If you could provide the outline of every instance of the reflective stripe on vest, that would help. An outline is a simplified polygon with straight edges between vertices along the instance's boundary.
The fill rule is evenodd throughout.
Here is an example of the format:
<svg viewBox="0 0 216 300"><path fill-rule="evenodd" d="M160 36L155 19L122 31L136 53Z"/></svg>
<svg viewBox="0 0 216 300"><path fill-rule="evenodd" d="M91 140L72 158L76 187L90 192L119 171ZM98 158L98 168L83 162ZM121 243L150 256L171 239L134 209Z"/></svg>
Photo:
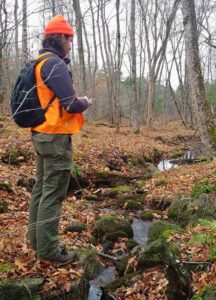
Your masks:
<svg viewBox="0 0 216 300"><path fill-rule="evenodd" d="M46 120L45 122L35 127L31 128L31 130L44 133L57 134L73 134L79 132L83 125L84 119L82 113L77 113L73 114L67 113L63 106L61 109L62 113L60 116L60 102L57 96L50 106L45 114ZM43 65L48 58L46 58L38 63L35 69L35 73L37 88L38 95L42 109L46 107L46 106L54 95L53 91L47 87L43 80L41 76L41 69ZM39 55L37 58L41 56ZM43 55L46 53L42 54Z"/></svg>

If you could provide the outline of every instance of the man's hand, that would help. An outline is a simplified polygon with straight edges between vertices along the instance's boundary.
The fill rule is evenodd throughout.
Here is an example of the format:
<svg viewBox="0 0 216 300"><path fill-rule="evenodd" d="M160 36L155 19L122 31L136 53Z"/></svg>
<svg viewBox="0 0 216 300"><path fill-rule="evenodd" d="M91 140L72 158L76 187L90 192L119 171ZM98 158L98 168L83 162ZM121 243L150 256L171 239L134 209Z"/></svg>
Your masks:
<svg viewBox="0 0 216 300"><path fill-rule="evenodd" d="M91 106L93 102L93 99L90 99L86 96L84 96L83 99L84 99L88 102L88 106Z"/></svg>

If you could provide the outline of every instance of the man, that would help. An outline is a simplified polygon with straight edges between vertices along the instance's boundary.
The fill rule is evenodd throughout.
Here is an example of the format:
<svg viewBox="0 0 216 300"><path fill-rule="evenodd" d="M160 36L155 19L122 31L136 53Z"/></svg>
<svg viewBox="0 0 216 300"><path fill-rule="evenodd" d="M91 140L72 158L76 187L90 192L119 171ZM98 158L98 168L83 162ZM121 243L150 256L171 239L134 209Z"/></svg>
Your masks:
<svg viewBox="0 0 216 300"><path fill-rule="evenodd" d="M38 63L35 68L35 75L38 95L42 108L48 107L45 122L31 129L33 143L36 153L36 182L33 188L29 212L29 234L30 244L33 249L37 251L38 258L53 261L63 265L67 264L73 260L75 256L75 251L67 251L59 246L58 237L58 225L61 212L62 202L66 195L70 178L72 153L71 146L71 135L79 131L83 124L83 118L81 113L92 104L92 100L85 97L81 98L77 98L72 83L72 77L67 67L69 61L66 56L70 49L70 46L74 33L73 29L64 18L63 16L56 16L49 21L44 30L44 38L39 56L49 54L51 55Z"/></svg>

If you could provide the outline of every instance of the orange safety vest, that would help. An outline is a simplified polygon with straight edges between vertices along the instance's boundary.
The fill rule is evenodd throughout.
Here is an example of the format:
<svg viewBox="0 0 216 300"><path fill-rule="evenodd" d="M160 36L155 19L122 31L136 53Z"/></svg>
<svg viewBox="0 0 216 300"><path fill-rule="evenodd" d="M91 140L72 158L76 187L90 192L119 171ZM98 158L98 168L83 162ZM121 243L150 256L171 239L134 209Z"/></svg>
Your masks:
<svg viewBox="0 0 216 300"><path fill-rule="evenodd" d="M43 133L54 134L73 134L79 132L83 125L84 119L82 113L73 113L75 114L68 113L62 106L62 112L60 116L60 100L56 97L49 107L45 114L46 120L45 122L37 126L31 128L31 131L35 131ZM35 73L37 89L38 97L42 108L45 108L54 95L53 91L44 83L41 74L41 69L43 65L48 58L46 58L38 63L35 69ZM46 53L44 53L36 57L38 58Z"/></svg>

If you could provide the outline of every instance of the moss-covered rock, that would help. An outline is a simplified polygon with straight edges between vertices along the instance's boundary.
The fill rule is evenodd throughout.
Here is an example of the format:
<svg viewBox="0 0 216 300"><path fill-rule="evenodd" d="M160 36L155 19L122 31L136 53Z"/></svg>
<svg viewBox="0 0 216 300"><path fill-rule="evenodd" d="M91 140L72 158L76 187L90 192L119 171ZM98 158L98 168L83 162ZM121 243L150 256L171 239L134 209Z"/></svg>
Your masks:
<svg viewBox="0 0 216 300"><path fill-rule="evenodd" d="M144 267L150 267L158 265L162 263L163 261L161 256L164 251L165 244L164 241L165 240L159 239L144 247L143 251L139 254L138 261L138 268L141 269Z"/></svg>
<svg viewBox="0 0 216 300"><path fill-rule="evenodd" d="M155 174L159 172L158 168L153 164L152 163L148 163L147 166L147 170L152 177L154 174Z"/></svg>
<svg viewBox="0 0 216 300"><path fill-rule="evenodd" d="M8 204L5 200L0 200L0 214L7 213L9 211Z"/></svg>
<svg viewBox="0 0 216 300"><path fill-rule="evenodd" d="M161 159L163 155L163 152L156 148L152 148L145 156L144 154L144 160L147 162L155 164L158 164Z"/></svg>
<svg viewBox="0 0 216 300"><path fill-rule="evenodd" d="M85 250L80 249L77 253L79 260L84 270L84 275L85 279L90 280L94 278L95 276L99 275L100 271L102 270L102 266L98 260L96 251L92 250Z"/></svg>
<svg viewBox="0 0 216 300"><path fill-rule="evenodd" d="M145 267L150 267L155 266L161 264L165 264L171 266L176 266L176 261L178 261L180 257L180 247L178 243L176 242L170 242L168 243L165 239L161 238L159 238L143 248L143 250L139 253L138 258L138 267L139 269L143 269Z"/></svg>
<svg viewBox="0 0 216 300"><path fill-rule="evenodd" d="M20 175L22 176L19 176L17 183L17 186L25 187L27 191L31 192L35 183L35 179L33 178L28 178L28 177L24 175Z"/></svg>
<svg viewBox="0 0 216 300"><path fill-rule="evenodd" d="M168 267L166 271L165 275L168 281L168 285L166 291L166 295L169 300L179 300L188 299L188 295L190 294L189 286L189 282L185 286L185 283L181 281L181 280L178 276L180 275L176 273L176 272L172 267Z"/></svg>
<svg viewBox="0 0 216 300"><path fill-rule="evenodd" d="M5 180L6 181L0 182L0 190L2 190L6 191L10 193L11 192L13 192L12 185L10 182Z"/></svg>
<svg viewBox="0 0 216 300"><path fill-rule="evenodd" d="M69 183L68 190L69 193L74 191L77 190L81 190L87 186L89 185L88 179L84 174L78 167L75 163L72 163L71 166L71 174Z"/></svg>
<svg viewBox="0 0 216 300"><path fill-rule="evenodd" d="M120 237L126 237L127 239L128 235L126 232L122 231L116 231L111 233L106 233L104 236L105 240L111 241L113 242L117 242Z"/></svg>
<svg viewBox="0 0 216 300"><path fill-rule="evenodd" d="M116 263L116 271L120 274L118 275L123 276L125 271L128 264L129 256L123 256L123 258L119 261Z"/></svg>
<svg viewBox="0 0 216 300"><path fill-rule="evenodd" d="M125 208L131 209L130 202L133 201L132 204L133 207L133 203L137 203L138 203L139 207L138 210L139 209L143 209L143 205L145 202L145 195L140 195L134 194L134 195L127 196L129 195L124 196L124 195L120 197L119 196L115 199L107 199L106 202L106 206L113 206L115 207L124 209ZM129 201L129 206L128 206L127 202L128 203ZM138 207L136 204L136 207ZM142 207L140 206L141 204L142 206Z"/></svg>
<svg viewBox="0 0 216 300"><path fill-rule="evenodd" d="M162 237L163 232L167 230L172 230L175 232L182 233L185 231L181 227L175 224L171 223L167 221L162 220L154 223L150 226L148 234L148 241L149 243L158 239Z"/></svg>
<svg viewBox="0 0 216 300"><path fill-rule="evenodd" d="M133 191L133 187L129 185L122 185L120 186L114 187L109 189L106 194L107 195L110 197L112 197L118 194L120 194L129 193Z"/></svg>
<svg viewBox="0 0 216 300"><path fill-rule="evenodd" d="M64 229L64 233L71 232L80 232L80 233L86 229L87 227L88 226L84 223L79 221L75 221L73 222Z"/></svg>
<svg viewBox="0 0 216 300"><path fill-rule="evenodd" d="M181 199L180 197L179 199L175 200L170 206L168 210L168 216L169 218L178 220L182 216L185 211L187 211L188 206L190 201L190 199L186 198Z"/></svg>
<svg viewBox="0 0 216 300"><path fill-rule="evenodd" d="M93 235L98 239L103 238L104 235L110 233L121 231L125 233L126 233L129 238L133 236L133 232L131 224L129 223L125 220L116 216L117 215L104 214L100 219L96 221L93 231Z"/></svg>
<svg viewBox="0 0 216 300"><path fill-rule="evenodd" d="M141 219L145 221L148 221L149 219L149 221L153 220L155 215L162 215L162 212L157 210L148 210L144 211L141 215Z"/></svg>
<svg viewBox="0 0 216 300"><path fill-rule="evenodd" d="M127 200L129 201L126 201L123 207L124 209L133 210L141 210L143 209L143 205L137 202L132 200Z"/></svg>
<svg viewBox="0 0 216 300"><path fill-rule="evenodd" d="M0 299L3 300L7 300L12 299L14 300L29 299L29 298L30 293L33 297L40 288L44 280L43 278L24 278L26 279L18 280L8 280L0 282Z"/></svg>
<svg viewBox="0 0 216 300"><path fill-rule="evenodd" d="M131 177L109 171L93 170L92 174L89 175L89 177L91 180L91 181L95 182L96 186L106 186L115 187L123 185L127 185L131 180L132 179Z"/></svg>
<svg viewBox="0 0 216 300"><path fill-rule="evenodd" d="M116 290L118 288L122 286L129 287L131 285L132 281L134 282L140 278L141 278L141 274L140 276L139 272L135 272L126 275L116 280L105 286L105 290L104 288L105 293L112 291L110 292L112 292Z"/></svg>
<svg viewBox="0 0 216 300"><path fill-rule="evenodd" d="M21 163L26 161L30 159L31 155L31 154L28 150L24 150L13 148L9 148L11 149L6 150L4 154L3 154L1 158L3 162L12 165L19 165Z"/></svg>
<svg viewBox="0 0 216 300"><path fill-rule="evenodd" d="M125 242L125 243L128 250L129 251L130 251L138 245L138 244L135 240L131 239L130 239Z"/></svg>
<svg viewBox="0 0 216 300"><path fill-rule="evenodd" d="M186 199L179 199L173 202L171 206L169 207L168 212L168 217L178 222L183 226L185 226L190 223L191 224L195 224L197 223L199 219L204 218L206 219L211 218L215 219L216 211L216 205L214 199L210 195L206 194L201 194L198 199L194 199L190 198Z"/></svg>

